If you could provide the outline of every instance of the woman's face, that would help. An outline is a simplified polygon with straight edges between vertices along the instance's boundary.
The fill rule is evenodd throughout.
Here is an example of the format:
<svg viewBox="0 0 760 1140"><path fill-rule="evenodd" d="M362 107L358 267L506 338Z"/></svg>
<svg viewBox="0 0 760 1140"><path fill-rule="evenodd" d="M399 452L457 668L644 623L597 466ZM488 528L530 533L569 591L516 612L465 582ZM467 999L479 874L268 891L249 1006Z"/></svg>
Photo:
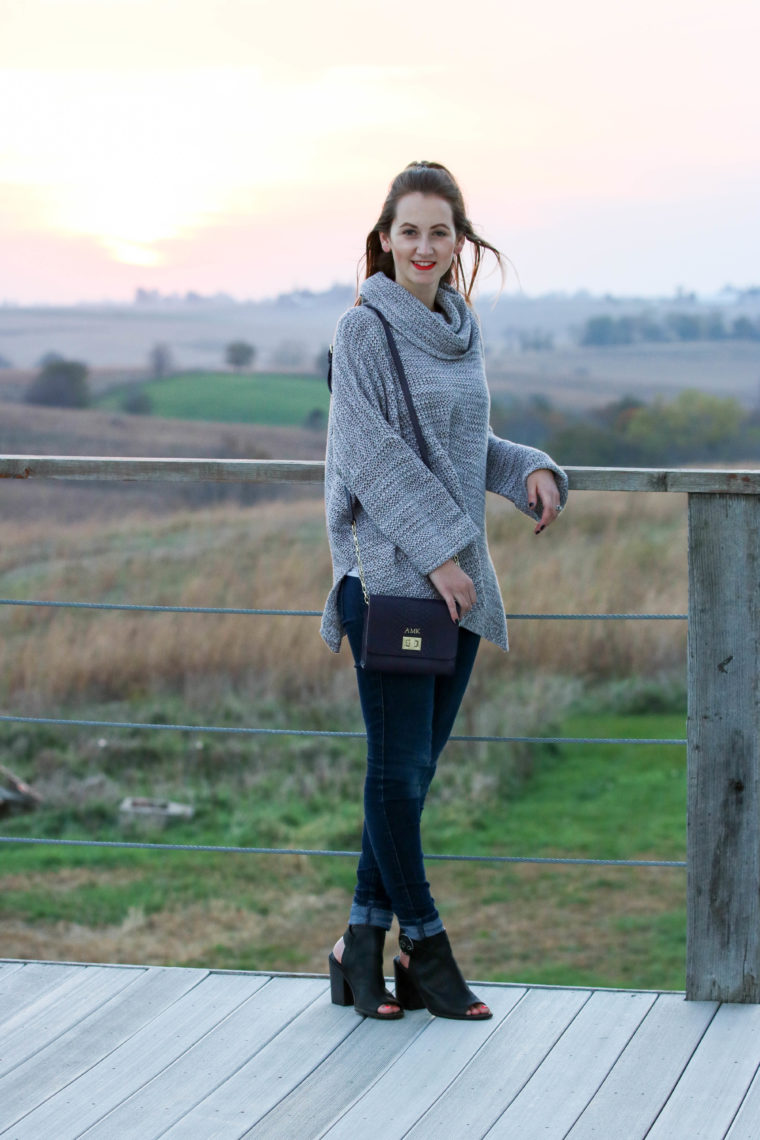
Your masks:
<svg viewBox="0 0 760 1140"><path fill-rule="evenodd" d="M456 235L451 205L441 197L414 192L399 198L395 218L388 233L380 233L381 247L393 255L396 281L431 308L441 279L448 270L455 255L462 251L465 240L464 235Z"/></svg>

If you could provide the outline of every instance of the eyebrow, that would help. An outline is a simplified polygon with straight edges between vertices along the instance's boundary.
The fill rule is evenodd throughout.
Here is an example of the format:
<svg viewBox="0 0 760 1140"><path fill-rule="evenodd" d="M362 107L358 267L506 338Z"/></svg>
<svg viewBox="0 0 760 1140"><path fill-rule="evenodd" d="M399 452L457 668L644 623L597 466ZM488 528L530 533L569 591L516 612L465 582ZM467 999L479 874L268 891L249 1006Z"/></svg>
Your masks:
<svg viewBox="0 0 760 1140"><path fill-rule="evenodd" d="M439 228L454 229L446 222L439 222L434 224L429 228ZM400 221L398 223L399 227L409 226L413 228L419 228L416 223Z"/></svg>

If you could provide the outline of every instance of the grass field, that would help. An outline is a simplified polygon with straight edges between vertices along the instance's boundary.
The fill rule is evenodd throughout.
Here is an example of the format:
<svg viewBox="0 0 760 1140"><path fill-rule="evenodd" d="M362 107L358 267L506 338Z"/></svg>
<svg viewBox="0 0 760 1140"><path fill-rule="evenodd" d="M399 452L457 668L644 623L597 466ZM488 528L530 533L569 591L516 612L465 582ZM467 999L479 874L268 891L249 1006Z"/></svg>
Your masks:
<svg viewBox="0 0 760 1140"><path fill-rule="evenodd" d="M0 934L6 956L150 962L323 971L327 948L343 927L353 876L352 860L4 846L0 890ZM0 608L0 705L4 712L73 718L307 729L360 728L352 667L320 644L316 619L227 617ZM363 749L359 740L111 730L3 723L0 728L3 761L36 786L45 801L40 811L2 821L2 834L97 838L142 837L120 826L117 806L124 795L151 794L194 803L195 820L147 838L193 843L355 849L359 837ZM224 506L85 522L50 516L7 525L0 554L0 592L3 597L319 609L331 578L320 503L305 499L288 505ZM665 746L450 744L424 817L429 852L682 859L684 847L684 749ZM464 968L470 977L678 988L683 984L685 875L680 870L434 862L428 872ZM483 646L457 729L470 735L684 736L684 622L511 622L511 654ZM489 536L509 611L683 611L686 580L684 504L679 495L576 494L559 524L537 539L528 521L496 499L489 504Z"/></svg>
<svg viewBox="0 0 760 1140"><path fill-rule="evenodd" d="M353 878L352 859L221 855L7 846L0 878L0 921L7 955L85 960L143 961L239 968L323 970L326 951L345 920ZM361 745L336 741L221 745L206 737L178 738L164 751L152 743L63 739L62 730L47 730L48 748L37 753L38 784L52 802L43 811L5 823L3 833L262 846L356 849L360 833ZM468 975L499 980L673 988L683 987L685 877L683 870L430 862L428 872ZM476 763L467 745L451 743L426 810L425 831L428 852L610 858L683 858L685 777L683 748L588 745L542 749L520 781L504 777L510 768L507 746ZM117 823L116 800L125 792L169 794L195 802L196 820L167 832L124 832ZM568 718L560 727L569 734L682 736L683 715L625 716L609 714ZM18 729L5 743L19 751Z"/></svg>
<svg viewBox="0 0 760 1140"><path fill-rule="evenodd" d="M98 399L98 408L119 411L126 394L137 390L145 393L150 400L151 412L158 417L296 427L304 425L315 412L326 416L329 406L329 394L324 378L286 373L267 373L189 372L143 383L115 388Z"/></svg>

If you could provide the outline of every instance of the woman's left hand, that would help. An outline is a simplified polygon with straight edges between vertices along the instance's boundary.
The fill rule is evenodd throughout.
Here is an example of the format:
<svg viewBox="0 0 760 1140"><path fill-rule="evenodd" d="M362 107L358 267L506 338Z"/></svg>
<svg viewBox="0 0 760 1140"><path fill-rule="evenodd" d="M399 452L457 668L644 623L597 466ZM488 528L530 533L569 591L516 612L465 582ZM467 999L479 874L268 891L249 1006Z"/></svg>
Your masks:
<svg viewBox="0 0 760 1140"><path fill-rule="evenodd" d="M560 493L553 472L548 469L536 469L527 477L526 486L530 510L537 510L540 503L542 510L541 518L534 531L536 535L540 533L557 518L561 510L560 503Z"/></svg>

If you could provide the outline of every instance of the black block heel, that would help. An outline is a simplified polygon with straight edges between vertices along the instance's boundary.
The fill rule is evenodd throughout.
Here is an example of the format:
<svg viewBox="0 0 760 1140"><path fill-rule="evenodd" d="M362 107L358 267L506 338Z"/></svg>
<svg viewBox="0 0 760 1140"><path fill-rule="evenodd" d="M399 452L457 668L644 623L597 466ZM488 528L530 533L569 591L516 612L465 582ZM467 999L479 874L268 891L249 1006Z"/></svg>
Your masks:
<svg viewBox="0 0 760 1140"><path fill-rule="evenodd" d="M401 951L409 955L409 967L404 967L398 957L394 959L397 1001L407 1010L427 1008L429 1012L439 1017L461 1020L486 1020L492 1017L491 1011L472 1013L467 1012L473 1005L484 1004L469 988L454 958L446 932L442 930L439 934L414 942L403 934L401 940Z"/></svg>
<svg viewBox="0 0 760 1140"><path fill-rule="evenodd" d="M341 963L336 958L332 952L329 957L331 1001L338 1006L354 1005L356 1012L362 1015L382 1020L392 1020L402 1018L403 1012L400 1003L385 987L382 969L382 953L386 931L382 928L365 925L350 926L344 935L344 949ZM398 1009L384 1013L379 1010L382 1005L396 1005Z"/></svg>
<svg viewBox="0 0 760 1140"><path fill-rule="evenodd" d="M340 964L331 952L329 959L329 971L330 977L331 999L332 1003L341 1006L348 1006L353 1004L353 993L350 984L342 972Z"/></svg>

